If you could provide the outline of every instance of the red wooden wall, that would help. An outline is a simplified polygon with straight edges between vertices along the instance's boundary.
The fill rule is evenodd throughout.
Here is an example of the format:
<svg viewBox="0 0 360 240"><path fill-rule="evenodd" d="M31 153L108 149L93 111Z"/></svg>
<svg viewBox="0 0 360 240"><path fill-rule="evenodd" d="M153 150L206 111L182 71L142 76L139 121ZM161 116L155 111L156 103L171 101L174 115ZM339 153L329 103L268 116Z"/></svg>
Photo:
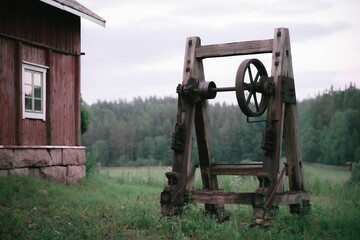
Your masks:
<svg viewBox="0 0 360 240"><path fill-rule="evenodd" d="M80 18L36 0L21 1L17 0L3 1L0 11L0 145L42 145L73 146L80 145ZM48 66L46 88L46 121L33 119L23 119L22 114L21 75L22 61Z"/></svg>

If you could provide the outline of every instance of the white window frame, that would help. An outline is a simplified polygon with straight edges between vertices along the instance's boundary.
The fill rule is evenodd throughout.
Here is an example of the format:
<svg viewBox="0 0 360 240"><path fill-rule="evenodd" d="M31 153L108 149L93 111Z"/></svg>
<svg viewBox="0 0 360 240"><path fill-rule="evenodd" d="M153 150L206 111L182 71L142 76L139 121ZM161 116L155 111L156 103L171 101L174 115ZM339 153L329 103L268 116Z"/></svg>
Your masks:
<svg viewBox="0 0 360 240"><path fill-rule="evenodd" d="M27 118L34 119L40 119L44 121L45 121L46 117L46 76L47 70L49 67L24 61L22 63L22 113L23 119ZM36 110L30 111L25 109L25 82L24 78L26 70L35 72L39 72L42 74L41 85L41 110L43 111L34 111Z"/></svg>

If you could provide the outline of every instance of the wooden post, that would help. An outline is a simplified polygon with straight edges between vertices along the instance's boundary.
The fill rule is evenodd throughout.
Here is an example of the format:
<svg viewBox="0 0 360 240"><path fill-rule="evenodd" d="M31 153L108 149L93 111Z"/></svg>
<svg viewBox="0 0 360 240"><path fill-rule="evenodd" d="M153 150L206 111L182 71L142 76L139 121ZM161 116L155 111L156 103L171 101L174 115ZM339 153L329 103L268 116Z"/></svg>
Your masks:
<svg viewBox="0 0 360 240"><path fill-rule="evenodd" d="M15 121L16 126L15 131L15 144L18 145L22 145L23 143L23 139L21 135L23 129L23 125L22 112L23 108L22 103L23 103L22 88L22 81L23 83L22 74L22 49L23 47L22 42L18 41L17 40L15 54L14 60L15 59L15 95L16 116Z"/></svg>
<svg viewBox="0 0 360 240"><path fill-rule="evenodd" d="M281 154L282 148L283 129L284 109L284 104L282 100L282 95L281 91L282 87L281 76L284 74L292 77L291 57L291 53L287 51L289 43L288 42L288 30L283 28L275 29L274 34L272 58L271 75L273 79L276 91L274 96L270 97L267 112L266 128L269 129L264 134L274 135L272 144L274 146L272 151L266 151L263 162L263 170L271 176L269 177L258 176L260 183L260 185L256 192L261 193L269 197L275 190L274 188L278 187L278 177L280 169ZM270 201L270 206L266 206L267 209L263 208L254 208L254 215L256 218L263 219L272 218L274 213L273 212L272 204Z"/></svg>
<svg viewBox="0 0 360 240"><path fill-rule="evenodd" d="M52 74L52 69L49 70L51 71L47 71L46 82L46 87L47 85L46 92L46 120L46 127L47 143L48 145L52 145L52 119L52 113L53 109L52 105L54 100L53 99L52 93L53 85L53 80L55 80L51 77L55 74ZM53 61L52 50L48 49L47 48L46 55L46 62L47 66L54 66Z"/></svg>
<svg viewBox="0 0 360 240"><path fill-rule="evenodd" d="M217 176L211 174L211 167L213 162L212 141L210 127L210 119L208 109L208 104L207 100L199 102L196 106L195 128L196 132L201 175L203 185L203 189L214 190L218 190L218 185ZM214 215L218 220L222 222L228 219L230 215L228 211L226 211L223 204L209 204L205 203L205 212L209 214Z"/></svg>
<svg viewBox="0 0 360 240"><path fill-rule="evenodd" d="M81 80L80 71L81 66L80 62L81 60L80 55L76 55L78 56L74 56L75 60L75 65L74 82L75 80L74 89L75 94L74 99L74 103L75 117L74 122L75 120L75 137L74 135L75 140L73 144L77 145L75 146L80 146L81 144Z"/></svg>
<svg viewBox="0 0 360 240"><path fill-rule="evenodd" d="M287 167L289 182L289 187L290 191L305 191L303 170L302 165L302 158L301 151L299 130L298 121L298 113L297 109L295 91L295 86L291 91L295 99L294 103L285 103L284 130L284 137L285 149L287 161ZM292 63L290 40L288 29L283 29L281 34L284 34L284 48L282 53L283 57L281 75L287 77L287 79L294 79ZM290 204L290 211L294 213L303 213L310 206L309 201L311 200L303 200L301 204Z"/></svg>
<svg viewBox="0 0 360 240"><path fill-rule="evenodd" d="M179 95L179 103L177 117L177 124L183 124L185 131L185 148L183 152L174 152L173 172L177 172L183 175L183 177L187 176L190 172L192 167L190 162L191 156L192 137L193 135L194 125L195 105L191 99ZM194 78L198 76L199 72L203 72L202 64L195 62L195 50L197 45L200 45L200 38L188 38L186 42L186 46L185 53L183 74L182 85L188 85L188 81L190 78ZM186 188L188 190L191 185L190 182Z"/></svg>
<svg viewBox="0 0 360 240"><path fill-rule="evenodd" d="M182 132L185 136L185 140L182 144L184 145L184 149L174 150L172 172L165 175L168 177L168 183L161 195L161 206L163 215L173 215L181 212L181 206L188 196L193 186L194 174L192 174L194 167L190 161L191 157L192 135L193 137L194 126L195 104L192 99L179 94L178 99L178 104L177 121L176 126L181 126ZM182 85L186 86L190 83L187 81L191 78L198 78L203 72L202 62L196 62L195 53L196 46L200 46L200 38L196 37L186 39L185 53Z"/></svg>

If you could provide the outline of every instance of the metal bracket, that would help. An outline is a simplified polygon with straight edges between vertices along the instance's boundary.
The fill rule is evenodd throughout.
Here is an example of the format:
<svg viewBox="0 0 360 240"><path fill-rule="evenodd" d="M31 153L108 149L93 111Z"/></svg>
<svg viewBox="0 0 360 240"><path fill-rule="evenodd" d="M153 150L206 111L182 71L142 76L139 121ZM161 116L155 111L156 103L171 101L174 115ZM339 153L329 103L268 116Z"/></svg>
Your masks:
<svg viewBox="0 0 360 240"><path fill-rule="evenodd" d="M264 130L263 134L262 145L262 149L266 150L265 151L265 155L268 156L269 156L275 151L276 147L276 129L274 124L270 125L267 125Z"/></svg>
<svg viewBox="0 0 360 240"><path fill-rule="evenodd" d="M283 76L280 76L281 84L281 96L282 102L290 104L296 104L296 99L295 88L294 79L292 78L287 77Z"/></svg>
<svg viewBox="0 0 360 240"><path fill-rule="evenodd" d="M180 95L185 97L189 97L195 103L196 103L202 100L200 96L198 91L199 83L197 79L193 78L189 78L187 81L187 83L183 85L179 83L176 89L176 92Z"/></svg>
<svg viewBox="0 0 360 240"><path fill-rule="evenodd" d="M172 135L171 149L172 149L176 152L183 152L185 149L186 133L185 129L185 125L180 123L178 123L175 125L175 129Z"/></svg>

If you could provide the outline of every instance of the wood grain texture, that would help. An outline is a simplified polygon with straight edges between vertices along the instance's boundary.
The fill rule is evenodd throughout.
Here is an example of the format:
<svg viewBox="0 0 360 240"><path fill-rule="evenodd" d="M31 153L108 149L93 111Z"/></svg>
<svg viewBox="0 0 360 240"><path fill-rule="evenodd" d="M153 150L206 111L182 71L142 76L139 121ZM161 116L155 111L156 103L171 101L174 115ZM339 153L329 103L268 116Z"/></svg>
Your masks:
<svg viewBox="0 0 360 240"><path fill-rule="evenodd" d="M207 45L201 46L196 49L196 58L204 58L223 57L241 55L256 54L267 53L271 53L273 49L273 39L269 39L267 40L263 40L251 41L231 43L211 45Z"/></svg>

